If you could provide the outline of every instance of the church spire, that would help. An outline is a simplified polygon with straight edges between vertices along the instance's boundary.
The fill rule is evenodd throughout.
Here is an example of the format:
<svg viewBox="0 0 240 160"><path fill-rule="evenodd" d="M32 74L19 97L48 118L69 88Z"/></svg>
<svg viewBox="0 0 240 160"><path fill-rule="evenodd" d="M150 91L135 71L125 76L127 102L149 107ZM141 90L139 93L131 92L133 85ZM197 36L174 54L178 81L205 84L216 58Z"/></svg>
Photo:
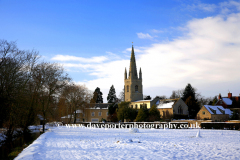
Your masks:
<svg viewBox="0 0 240 160"><path fill-rule="evenodd" d="M130 62L129 77L129 78L134 79L138 79L137 71L135 57L133 44L132 46L131 57Z"/></svg>
<svg viewBox="0 0 240 160"><path fill-rule="evenodd" d="M142 79L142 75L141 66L140 68L139 75L139 79Z"/></svg>
<svg viewBox="0 0 240 160"><path fill-rule="evenodd" d="M124 79L127 79L127 71L125 66L125 68Z"/></svg>

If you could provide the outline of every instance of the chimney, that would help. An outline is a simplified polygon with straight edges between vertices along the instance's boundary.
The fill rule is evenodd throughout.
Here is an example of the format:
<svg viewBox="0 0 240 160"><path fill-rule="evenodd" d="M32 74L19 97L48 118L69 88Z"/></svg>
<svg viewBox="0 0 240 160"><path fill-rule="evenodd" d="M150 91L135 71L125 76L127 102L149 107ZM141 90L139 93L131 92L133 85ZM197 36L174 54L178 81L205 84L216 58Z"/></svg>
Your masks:
<svg viewBox="0 0 240 160"><path fill-rule="evenodd" d="M228 98L230 98L231 100L232 96L232 93L229 92L228 94Z"/></svg>
<svg viewBox="0 0 240 160"><path fill-rule="evenodd" d="M219 93L218 99L220 100L222 97L221 98L221 93Z"/></svg>
<svg viewBox="0 0 240 160"><path fill-rule="evenodd" d="M239 97L237 95L235 98L236 101L239 101Z"/></svg>

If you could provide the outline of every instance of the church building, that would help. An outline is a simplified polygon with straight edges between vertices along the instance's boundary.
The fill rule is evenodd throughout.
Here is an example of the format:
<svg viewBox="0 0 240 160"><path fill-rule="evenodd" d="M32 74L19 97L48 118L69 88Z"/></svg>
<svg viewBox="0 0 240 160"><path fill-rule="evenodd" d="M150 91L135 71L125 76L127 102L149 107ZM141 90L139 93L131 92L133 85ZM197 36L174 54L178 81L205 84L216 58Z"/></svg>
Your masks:
<svg viewBox="0 0 240 160"><path fill-rule="evenodd" d="M131 102L130 107L133 108L139 109L143 107L150 108L151 108L151 106L157 102L157 99L152 100L154 101L148 100L143 100L143 94L142 75L141 67L138 75L137 68L134 51L133 45L132 47L130 62L129 73L128 75L125 67L124 80L124 95L125 101L129 101Z"/></svg>

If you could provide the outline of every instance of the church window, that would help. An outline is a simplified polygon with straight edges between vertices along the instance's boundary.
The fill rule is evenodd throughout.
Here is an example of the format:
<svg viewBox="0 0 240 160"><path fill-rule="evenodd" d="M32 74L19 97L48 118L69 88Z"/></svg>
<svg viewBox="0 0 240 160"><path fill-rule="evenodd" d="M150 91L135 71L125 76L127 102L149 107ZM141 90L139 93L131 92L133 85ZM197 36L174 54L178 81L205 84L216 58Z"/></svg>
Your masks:
<svg viewBox="0 0 240 160"><path fill-rule="evenodd" d="M135 109L137 109L138 105L137 107L137 103L135 106Z"/></svg>
<svg viewBox="0 0 240 160"><path fill-rule="evenodd" d="M178 109L178 114L183 114L183 110L181 106L179 106Z"/></svg>
<svg viewBox="0 0 240 160"><path fill-rule="evenodd" d="M143 106L144 105L140 104L140 108L143 108Z"/></svg>
<svg viewBox="0 0 240 160"><path fill-rule="evenodd" d="M205 111L202 111L202 114L205 115Z"/></svg>
<svg viewBox="0 0 240 160"><path fill-rule="evenodd" d="M127 92L129 92L129 86L127 84Z"/></svg>
<svg viewBox="0 0 240 160"><path fill-rule="evenodd" d="M133 108L133 105L131 105L131 108Z"/></svg>
<svg viewBox="0 0 240 160"><path fill-rule="evenodd" d="M138 92L138 85L136 85L135 88L135 92Z"/></svg>

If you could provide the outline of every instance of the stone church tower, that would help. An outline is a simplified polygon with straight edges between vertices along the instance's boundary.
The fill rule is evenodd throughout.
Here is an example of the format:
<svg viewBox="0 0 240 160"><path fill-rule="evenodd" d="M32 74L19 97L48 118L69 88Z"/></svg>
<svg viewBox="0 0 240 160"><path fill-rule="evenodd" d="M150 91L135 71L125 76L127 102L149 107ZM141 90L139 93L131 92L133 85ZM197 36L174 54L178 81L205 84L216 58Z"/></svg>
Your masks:
<svg viewBox="0 0 240 160"><path fill-rule="evenodd" d="M139 77L138 79L137 68L135 58L134 49L132 45L131 57L130 62L129 74L127 78L127 71L125 67L124 79L124 83L125 101L128 101L133 102L139 100L143 100L143 91L142 80L142 76L141 67L139 73Z"/></svg>

